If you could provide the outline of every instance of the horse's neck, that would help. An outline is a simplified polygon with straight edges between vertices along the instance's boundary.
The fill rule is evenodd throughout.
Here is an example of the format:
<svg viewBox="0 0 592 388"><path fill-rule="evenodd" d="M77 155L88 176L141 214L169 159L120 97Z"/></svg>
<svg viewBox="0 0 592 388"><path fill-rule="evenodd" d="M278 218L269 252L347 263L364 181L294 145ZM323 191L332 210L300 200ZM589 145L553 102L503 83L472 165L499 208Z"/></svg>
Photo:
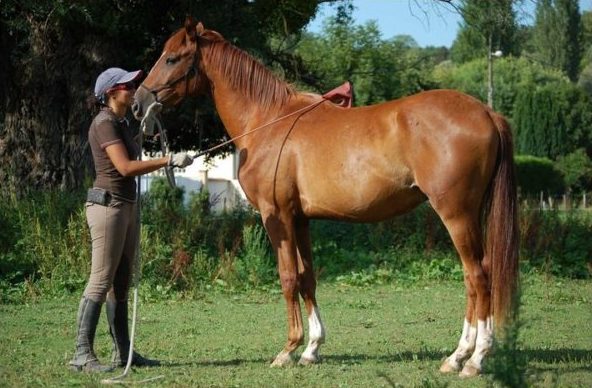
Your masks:
<svg viewBox="0 0 592 388"><path fill-rule="evenodd" d="M291 99L287 93L277 93L285 85L280 82L276 83L273 79L260 72L254 75L245 70L230 73L214 63L219 60L213 60L212 52L206 48L202 53L204 59L203 64L205 73L211 85L211 93L219 115L223 122L229 135L233 138L239 136L271 121L281 115L288 107L283 104ZM259 64L250 65L248 57L242 56L241 61L247 61L247 69L258 68ZM259 80L254 84L250 83L253 78ZM239 69L243 66L245 62L237 64ZM236 145L241 147L240 141ZM228 55L235 53L231 51ZM210 50L213 46L209 46Z"/></svg>

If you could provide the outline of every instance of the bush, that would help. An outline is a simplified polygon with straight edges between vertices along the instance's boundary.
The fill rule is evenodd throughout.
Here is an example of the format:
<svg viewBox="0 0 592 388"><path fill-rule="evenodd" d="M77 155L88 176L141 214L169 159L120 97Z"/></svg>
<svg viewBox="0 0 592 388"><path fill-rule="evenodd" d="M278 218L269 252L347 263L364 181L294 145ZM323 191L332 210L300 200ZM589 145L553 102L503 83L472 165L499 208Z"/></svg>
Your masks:
<svg viewBox="0 0 592 388"><path fill-rule="evenodd" d="M586 278L591 275L586 265L592 261L592 241L589 236L592 229L592 218L586 211L574 211L564 212L558 211L526 210L522 212L520 229L521 233L521 259L544 272L560 276L566 276L574 278Z"/></svg>
<svg viewBox="0 0 592 388"><path fill-rule="evenodd" d="M561 173L550 159L528 155L516 155L515 160L518 186L522 196L538 196L542 191L550 195L562 192L564 188L563 178Z"/></svg>
<svg viewBox="0 0 592 388"><path fill-rule="evenodd" d="M50 278L56 271L56 267L72 274L76 274L81 261L79 247L84 238L84 233L87 228L84 214L84 210L81 206L85 193L52 191L32 193L25 198L3 195L0 199L0 223L3 227L0 236L0 268L4 274L15 279L23 280L30 277L37 277Z"/></svg>
<svg viewBox="0 0 592 388"><path fill-rule="evenodd" d="M530 87L521 88L515 102L513 121L515 132L515 148L519 153L547 157L554 159L572 152L579 148L587 148L590 152L590 145L592 121L592 114L590 110L590 99L582 89L568 82L540 86L530 85Z"/></svg>
<svg viewBox="0 0 592 388"><path fill-rule="evenodd" d="M583 148L581 148L567 155L558 158L556 165L558 170L562 173L567 188L573 191L584 191L592 189L592 161L588 156Z"/></svg>
<svg viewBox="0 0 592 388"><path fill-rule="evenodd" d="M245 208L221 214L210 213L207 192L192 194L185 205L183 193L157 183L143 199L141 246L142 284L154 298L179 292L190 297L213 287L228 290L242 290L256 287L265 288L277 282L276 262L258 215ZM440 279L462 279L462 267L445 228L437 215L427 203L412 212L385 222L373 224L357 224L320 220L311 221L311 232L315 269L319 278L360 286L396 281L409 282ZM5 197L0 202L0 260L0 303L26 299L41 293L54 295L81 291L88 277L90 265L90 237L86 223L83 193L56 192L32 193L25 198ZM521 257L525 266L558 276L585 278L590 276L587 265L592 255L592 240L588 237L592 226L592 217L585 211L568 212L523 210L520 214L521 242Z"/></svg>

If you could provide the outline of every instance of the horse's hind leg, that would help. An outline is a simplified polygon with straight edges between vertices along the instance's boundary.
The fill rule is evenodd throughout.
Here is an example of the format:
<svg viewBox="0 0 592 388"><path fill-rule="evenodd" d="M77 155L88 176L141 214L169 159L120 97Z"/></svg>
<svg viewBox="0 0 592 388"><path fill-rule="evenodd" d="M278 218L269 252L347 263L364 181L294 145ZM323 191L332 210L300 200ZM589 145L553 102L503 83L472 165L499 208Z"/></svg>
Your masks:
<svg viewBox="0 0 592 388"><path fill-rule="evenodd" d="M325 329L320 316L320 312L316 300L316 281L313 268L311 243L309 227L309 223L306 218L296 223L296 230L298 258L300 293L304 301L307 313L309 326L309 341L307 347L301 356L299 363L303 365L316 363L320 361L319 350L320 345L324 343L325 339Z"/></svg>
<svg viewBox="0 0 592 388"><path fill-rule="evenodd" d="M296 239L293 218L289 216L283 217L274 214L272 215L263 216L264 225L269 236L278 261L278 270L280 278L282 290L286 304L288 321L288 339L283 349L276 357L271 366L285 366L293 363L292 353L303 343L304 337L299 299L299 295L298 262L297 258Z"/></svg>
<svg viewBox="0 0 592 388"><path fill-rule="evenodd" d="M454 372L459 372L462 368L463 364L470 356L474 351L477 333L477 329L475 325L474 312L476 300L476 292L469 279L469 275L466 269L464 271L464 281L466 289L466 310L462 333L457 348L444 362L441 366L440 371L445 373Z"/></svg>
<svg viewBox="0 0 592 388"><path fill-rule="evenodd" d="M446 359L440 370L444 372L459 371L462 366L461 376L473 376L480 373L482 360L489 351L492 344L492 331L490 313L490 294L488 276L482 265L483 257L483 239L478 215L460 211L460 213L455 212L453 217L442 217L443 221L449 232L462 261L467 292L467 304L463 330L459 344L453 354ZM463 367L463 362L470 357Z"/></svg>

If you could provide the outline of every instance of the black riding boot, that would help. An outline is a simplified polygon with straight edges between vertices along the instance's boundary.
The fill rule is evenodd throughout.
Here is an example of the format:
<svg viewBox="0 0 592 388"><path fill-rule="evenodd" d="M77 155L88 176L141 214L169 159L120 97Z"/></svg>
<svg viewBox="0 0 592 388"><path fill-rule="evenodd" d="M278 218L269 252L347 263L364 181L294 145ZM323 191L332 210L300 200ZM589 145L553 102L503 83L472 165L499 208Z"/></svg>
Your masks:
<svg viewBox="0 0 592 388"><path fill-rule="evenodd" d="M112 364L116 367L121 367L127 365L130 345L130 341L128 327L128 301L115 301L107 300L106 304L107 314L110 330L113 341ZM145 358L134 351L132 361L132 366L156 366L160 365L160 361Z"/></svg>
<svg viewBox="0 0 592 388"><path fill-rule="evenodd" d="M80 302L77 321L78 325L75 354L69 364L72 370L88 372L109 372L114 369L110 366L101 365L93 350L96 329L100 315L102 303L83 297Z"/></svg>

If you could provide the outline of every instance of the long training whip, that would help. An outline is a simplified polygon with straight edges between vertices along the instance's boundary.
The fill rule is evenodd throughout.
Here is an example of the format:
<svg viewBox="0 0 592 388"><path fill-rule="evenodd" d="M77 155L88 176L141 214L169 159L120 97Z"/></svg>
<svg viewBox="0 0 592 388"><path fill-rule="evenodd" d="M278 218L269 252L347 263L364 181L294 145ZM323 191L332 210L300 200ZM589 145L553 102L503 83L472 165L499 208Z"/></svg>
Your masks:
<svg viewBox="0 0 592 388"><path fill-rule="evenodd" d="M142 177L138 174L137 179L137 210L136 215L137 239L136 254L134 260L134 272L132 282L134 287L133 296L133 304L132 323L130 337L130 343L126 367L121 375L106 379L100 381L104 384L125 384L124 380L130 371L133 358L134 341L137 318L138 292L141 271L140 266L141 250L141 201L140 201ZM157 116L162 107L161 103L155 102L149 106L149 107L140 125L140 129L138 137L139 151L139 155L138 160L142 160L143 135L146 130L150 134L155 123L162 137L164 132ZM159 379L164 378L164 374L154 377L135 382L137 384L153 381ZM167 176L170 184L174 185L174 175L172 184L167 169ZM164 151L165 138L161 137L161 142Z"/></svg>
<svg viewBox="0 0 592 388"><path fill-rule="evenodd" d="M126 367L121 375L112 378L100 380L104 384L126 384L123 380L128 374L131 367L133 356L133 351L137 314L138 288L141 271L140 270L140 230L141 203L138 201L137 210L137 217L138 239L137 243L133 281L134 287L134 294L132 326L130 336L130 345L128 358ZM139 160L141 160L143 137L144 133L153 135L155 126L158 130L163 156L169 152L169 145L166 133L158 117L158 115L162 109L162 104L155 100L148 108L140 124L139 142ZM194 160L201 156L220 148L232 142L278 122L288 117L314 109L317 106L326 101L324 98L295 111L280 117L215 146L200 152L192 157ZM172 187L176 186L173 170L172 166L166 166L165 171L168 182ZM141 174L137 178L137 200L140 201L141 189ZM153 381L164 377L164 374L154 377L142 380L135 383L143 383Z"/></svg>

